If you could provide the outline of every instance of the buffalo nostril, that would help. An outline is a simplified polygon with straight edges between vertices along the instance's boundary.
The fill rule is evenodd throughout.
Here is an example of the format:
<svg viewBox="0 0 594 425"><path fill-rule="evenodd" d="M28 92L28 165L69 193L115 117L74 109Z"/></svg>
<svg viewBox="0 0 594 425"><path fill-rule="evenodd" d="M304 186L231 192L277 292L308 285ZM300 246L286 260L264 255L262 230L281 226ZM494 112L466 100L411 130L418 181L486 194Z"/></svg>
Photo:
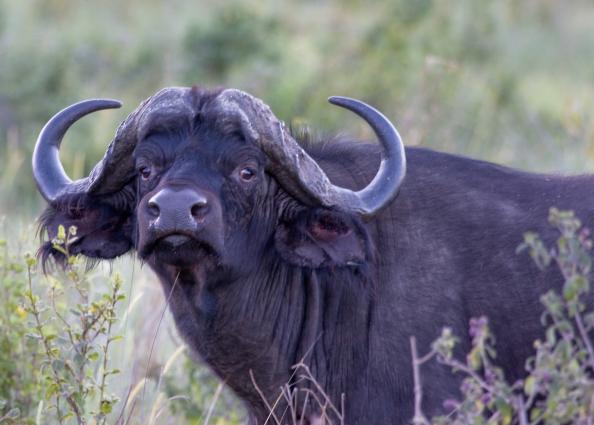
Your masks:
<svg viewBox="0 0 594 425"><path fill-rule="evenodd" d="M196 218L202 218L205 214L206 213L208 204L205 198L195 201L191 207L191 215Z"/></svg>
<svg viewBox="0 0 594 425"><path fill-rule="evenodd" d="M151 216L156 217L158 217L160 213L160 209L157 202L153 199L149 200L148 205L148 212Z"/></svg>

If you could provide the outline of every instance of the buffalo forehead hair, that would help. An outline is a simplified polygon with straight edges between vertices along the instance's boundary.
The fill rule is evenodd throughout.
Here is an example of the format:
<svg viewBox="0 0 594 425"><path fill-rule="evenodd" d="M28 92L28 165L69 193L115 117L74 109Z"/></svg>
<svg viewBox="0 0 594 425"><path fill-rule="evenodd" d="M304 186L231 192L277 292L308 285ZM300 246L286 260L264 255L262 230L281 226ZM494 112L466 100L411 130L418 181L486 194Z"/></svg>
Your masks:
<svg viewBox="0 0 594 425"><path fill-rule="evenodd" d="M171 94L166 91L161 91L148 100L140 110L141 119L137 122L138 128L138 141L142 140L155 133L162 133L183 136L188 136L194 133L203 123L217 124L220 117L208 115L209 107L224 89L220 88L210 89L194 86L182 96L177 92ZM223 132L236 130L234 129L220 128Z"/></svg>

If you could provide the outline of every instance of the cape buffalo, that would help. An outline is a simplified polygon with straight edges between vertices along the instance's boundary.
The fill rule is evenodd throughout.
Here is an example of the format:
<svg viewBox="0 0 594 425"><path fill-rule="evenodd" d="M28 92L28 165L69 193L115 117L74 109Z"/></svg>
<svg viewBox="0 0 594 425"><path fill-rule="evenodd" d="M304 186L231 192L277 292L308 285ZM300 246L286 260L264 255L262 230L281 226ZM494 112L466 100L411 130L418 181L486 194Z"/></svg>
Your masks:
<svg viewBox="0 0 594 425"><path fill-rule="evenodd" d="M40 133L33 157L33 171L40 192L49 205L40 222L52 241L60 224L78 226L77 238L68 246L71 253L108 260L134 249L160 279L180 333L192 350L208 363L246 405L252 422L262 425L272 413L283 424L299 418L311 423L321 411L313 392L323 390L338 411L344 406L344 424L404 424L413 416L413 381L409 337L415 334L421 353L426 352L444 325L464 337L470 317L486 315L497 338L498 361L510 382L523 376L525 359L531 354L533 340L541 334L539 295L560 281L558 272L541 272L524 256L514 254L524 232L532 230L551 240L546 217L551 205L571 209L594 225L594 216L585 200L593 197L594 178L530 174L485 162L419 148L404 148L396 129L380 112L360 101L333 96L330 102L354 112L372 127L380 143L362 143L339 138L316 142L298 141L262 101L235 89L165 88L146 100L122 122L103 159L81 180L71 182L59 162L59 148L63 135L72 124L88 113L121 105L114 100L87 100L68 107L53 117ZM423 366L425 414L441 413L443 400L458 394L458 383L449 370L436 362ZM285 383L295 390L293 415L287 413L287 400L278 396ZM48 241L39 251L43 260L64 258ZM292 366L300 362L316 380L301 379ZM471 342L462 336L459 353L466 352ZM328 408L330 420L338 423L338 414Z"/></svg>

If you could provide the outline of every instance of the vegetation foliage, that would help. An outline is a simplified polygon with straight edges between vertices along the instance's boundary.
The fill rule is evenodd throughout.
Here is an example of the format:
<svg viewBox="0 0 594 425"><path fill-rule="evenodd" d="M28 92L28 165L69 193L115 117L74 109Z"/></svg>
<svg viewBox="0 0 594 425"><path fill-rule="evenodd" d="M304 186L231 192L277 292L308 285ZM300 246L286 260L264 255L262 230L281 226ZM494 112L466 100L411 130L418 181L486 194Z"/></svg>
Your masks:
<svg viewBox="0 0 594 425"><path fill-rule="evenodd" d="M134 343L139 341L134 332L127 330L126 323L133 314L140 320L150 319L150 312L135 312L134 302L126 306L125 281L119 272L89 271L83 258L69 255L67 248L69 239L76 237L76 228L61 229L53 244L68 257L67 269L62 272L55 271L47 276L39 275L36 258L28 253L23 254L8 241L2 240L3 253L0 257L0 288L2 292L0 326L3 330L0 341L0 423L29 424L150 424L172 423L159 418L164 416L171 420L171 414L187 419L188 423L201 423L207 417L218 418L226 424L238 423L242 414L237 402L226 393L221 394L222 386L204 369L180 360L186 347L178 341L168 343L171 348L168 358L158 361L162 350L154 347L159 327L163 325L163 307L151 334L149 358L145 361L134 357ZM127 345L130 350L117 349L120 344ZM142 369L138 372L130 370L131 366Z"/></svg>
<svg viewBox="0 0 594 425"><path fill-rule="evenodd" d="M343 131L358 137L372 137L367 127L325 103L325 97L337 94L360 98L380 108L398 127L406 143L478 157L532 170L574 172L593 170L594 146L594 7L590 0L559 1L551 0L382 0L372 3L355 0L318 2L290 0L278 2L247 0L214 3L204 0L75 2L67 0L0 0L0 215L5 216L0 245L0 424L98 423L147 424L232 424L242 422L243 414L235 399L202 367L195 367L178 339L154 278L130 258L88 270L83 260L71 257L69 270L42 276L35 263L33 233L27 225L43 206L32 181L29 161L36 136L47 119L58 110L85 97L110 97L124 100L123 110L97 113L75 125L64 144L62 159L71 177L82 177L102 155L119 122L143 99L166 85L234 86L263 98L281 119L327 132ZM594 359L587 333L594 321L584 302L589 286L589 239L571 214L552 211L551 222L562 234L553 250L535 235L526 235L523 246L541 267L560 267L564 293L543 296L543 323L548 329L527 366L530 376L522 382L508 383L495 366L496 336L488 331L488 318L476 318L469 328L475 344L465 363L450 357L456 337L445 332L428 354L418 357L419 387L422 396L422 361L442 361L464 376L460 399L447 401L456 413L446 418L425 418L419 409L415 421L439 423L590 423L594 390L590 374ZM65 229L57 246L76 231Z"/></svg>
<svg viewBox="0 0 594 425"><path fill-rule="evenodd" d="M457 339L448 328L443 329L441 337L434 342L432 351L420 359L413 342L413 353L416 382L416 407L414 424L458 425L469 424L545 424L556 425L569 424L584 425L591 424L594 419L594 347L592 338L594 326L594 313L589 279L592 265L591 256L592 241L588 229L581 227L581 223L571 211L561 211L551 208L548 222L558 230L560 235L554 247L547 247L538 234L526 233L518 251L528 250L539 268L544 269L554 264L561 272L563 283L561 293L551 290L541 297L543 308L542 322L546 329L542 338L534 342L535 354L526 363L527 377L514 383L507 382L501 369L496 366L496 336L489 331L487 316L470 320L469 334L472 339L472 348L463 363L452 355ZM421 409L422 389L419 367L435 358L440 362L451 367L454 373L461 373L464 377L460 388L462 397L458 400L445 400L445 405L453 410L450 415L428 421Z"/></svg>

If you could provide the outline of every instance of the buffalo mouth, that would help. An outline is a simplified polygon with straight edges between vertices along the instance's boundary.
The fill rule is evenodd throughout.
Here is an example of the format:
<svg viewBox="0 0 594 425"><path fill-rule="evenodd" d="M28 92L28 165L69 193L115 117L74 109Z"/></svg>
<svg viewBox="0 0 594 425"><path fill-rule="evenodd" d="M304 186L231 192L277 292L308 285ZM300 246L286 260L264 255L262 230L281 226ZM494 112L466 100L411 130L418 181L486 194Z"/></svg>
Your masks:
<svg viewBox="0 0 594 425"><path fill-rule="evenodd" d="M219 256L216 249L209 242L201 240L192 235L181 233L170 233L165 235L157 237L153 240L145 245L141 251L141 257L144 259L153 259L158 262L181 267L188 267L197 265L206 262L213 262L216 264Z"/></svg>

